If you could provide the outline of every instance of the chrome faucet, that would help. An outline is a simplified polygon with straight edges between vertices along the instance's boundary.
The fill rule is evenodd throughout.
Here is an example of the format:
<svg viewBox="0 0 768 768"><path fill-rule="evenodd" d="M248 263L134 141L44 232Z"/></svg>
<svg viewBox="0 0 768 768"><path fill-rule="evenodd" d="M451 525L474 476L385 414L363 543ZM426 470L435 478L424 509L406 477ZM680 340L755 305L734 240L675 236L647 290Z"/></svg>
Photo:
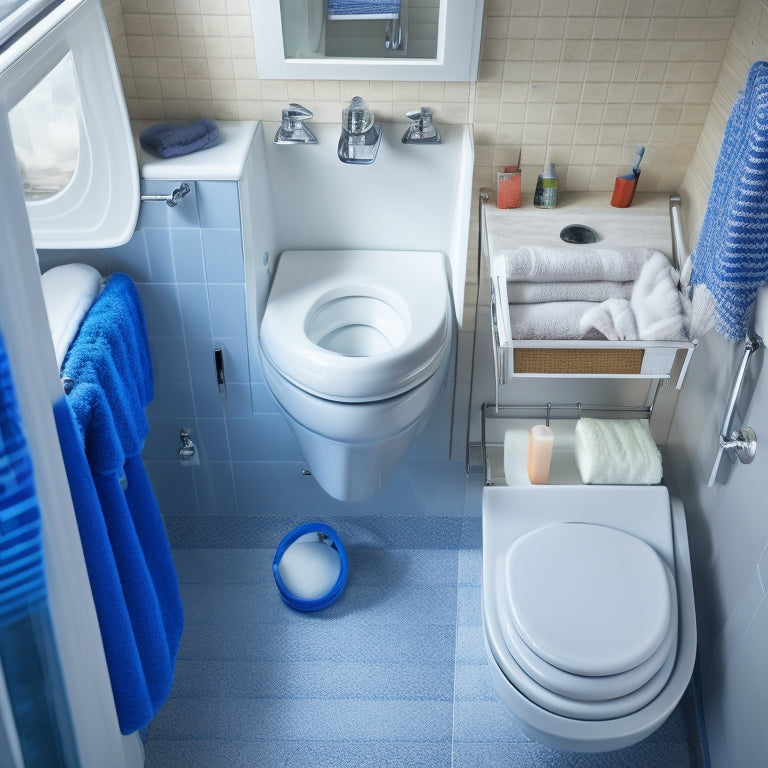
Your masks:
<svg viewBox="0 0 768 768"><path fill-rule="evenodd" d="M442 139L438 130L433 124L433 111L427 107L422 106L420 110L410 112L405 115L412 122L406 131L402 138L402 143L419 143L417 144L428 143L435 144L442 143Z"/></svg>
<svg viewBox="0 0 768 768"><path fill-rule="evenodd" d="M282 120L274 138L274 144L318 144L317 140L308 127L304 125L304 121L311 119L314 115L311 111L299 104L291 103L288 108L282 110Z"/></svg>
<svg viewBox="0 0 768 768"><path fill-rule="evenodd" d="M357 164L370 164L375 160L381 140L381 125L375 121L375 116L366 103L361 97L354 97L351 101L349 107L343 111L341 136L338 145L338 157L342 162Z"/></svg>

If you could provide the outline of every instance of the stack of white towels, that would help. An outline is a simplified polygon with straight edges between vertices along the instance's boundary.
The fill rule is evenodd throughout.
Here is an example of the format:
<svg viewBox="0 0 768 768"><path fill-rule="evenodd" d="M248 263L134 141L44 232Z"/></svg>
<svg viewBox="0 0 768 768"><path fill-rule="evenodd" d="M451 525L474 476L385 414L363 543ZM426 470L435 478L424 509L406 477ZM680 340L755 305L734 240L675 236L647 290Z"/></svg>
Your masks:
<svg viewBox="0 0 768 768"><path fill-rule="evenodd" d="M677 286L678 275L663 252L648 248L564 248L529 246L500 251L493 260L492 274L506 279L513 338L535 339L688 340L689 308Z"/></svg>

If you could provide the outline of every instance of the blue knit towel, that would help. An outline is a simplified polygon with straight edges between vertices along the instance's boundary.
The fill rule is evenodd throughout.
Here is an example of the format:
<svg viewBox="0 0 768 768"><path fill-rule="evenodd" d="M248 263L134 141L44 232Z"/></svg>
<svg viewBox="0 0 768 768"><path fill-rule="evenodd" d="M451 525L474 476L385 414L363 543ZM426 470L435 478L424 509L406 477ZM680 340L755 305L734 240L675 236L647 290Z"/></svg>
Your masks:
<svg viewBox="0 0 768 768"><path fill-rule="evenodd" d="M28 613L35 604L46 597L41 523L31 462L22 428L8 360L2 338L0 336L0 627L13 624Z"/></svg>
<svg viewBox="0 0 768 768"><path fill-rule="evenodd" d="M85 319L63 364L62 374L75 382L65 402L56 404L55 415L101 631L121 731L128 734L147 725L170 692L183 621L178 582L161 516L140 455L148 430L145 408L153 396L152 371L142 307L134 284L126 274L112 274Z"/></svg>
<svg viewBox="0 0 768 768"><path fill-rule="evenodd" d="M759 287L768 284L768 62L757 61L751 68L744 89L739 95L728 120L716 167L707 209L696 249L692 254L691 284L706 286L712 294L715 308L715 328L727 339L743 339L749 328Z"/></svg>
<svg viewBox="0 0 768 768"><path fill-rule="evenodd" d="M328 17L335 20L352 19L374 19L378 18L385 19L400 18L400 0L328 0Z"/></svg>

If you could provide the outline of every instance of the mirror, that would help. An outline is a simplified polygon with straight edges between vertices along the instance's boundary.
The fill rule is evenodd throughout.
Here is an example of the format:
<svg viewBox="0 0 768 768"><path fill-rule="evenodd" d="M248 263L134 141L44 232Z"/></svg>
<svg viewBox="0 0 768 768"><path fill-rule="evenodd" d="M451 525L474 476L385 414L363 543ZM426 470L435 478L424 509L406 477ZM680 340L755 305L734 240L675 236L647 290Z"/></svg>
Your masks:
<svg viewBox="0 0 768 768"><path fill-rule="evenodd" d="M265 79L413 80L472 81L476 79L482 26L483 0L250 0L259 77Z"/></svg>

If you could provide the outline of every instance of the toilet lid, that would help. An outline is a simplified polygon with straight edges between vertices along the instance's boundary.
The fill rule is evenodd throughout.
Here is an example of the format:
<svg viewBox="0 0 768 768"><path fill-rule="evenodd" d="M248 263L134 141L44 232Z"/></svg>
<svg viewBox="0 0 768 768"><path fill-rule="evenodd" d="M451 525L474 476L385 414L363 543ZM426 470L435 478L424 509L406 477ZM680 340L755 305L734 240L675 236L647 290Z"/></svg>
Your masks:
<svg viewBox="0 0 768 768"><path fill-rule="evenodd" d="M656 552L647 544L634 536L606 526L578 523L558 523L533 530L516 540L507 553L504 572L511 616L516 631L535 654L554 667L578 675L594 676L615 675L631 670L649 659L658 649L668 634L673 608L667 568Z"/></svg>
<svg viewBox="0 0 768 768"><path fill-rule="evenodd" d="M260 348L280 374L300 389L323 399L345 402L368 402L390 398L412 390L435 373L450 350L452 310L443 253L431 252L383 251L337 251L287 251L281 255L259 332Z"/></svg>
<svg viewBox="0 0 768 768"><path fill-rule="evenodd" d="M676 584L672 573L665 564L673 609L667 634L657 650L646 660L634 668L622 673L599 676L576 675L551 665L531 650L516 630L505 588L495 590L498 622L507 651L527 676L554 694L585 701L606 701L626 696L636 691L651 681L671 655L675 654L677 645L678 621ZM497 583L504 585L504 563L499 563L497 570ZM498 653L504 653L504 648L497 648Z"/></svg>

